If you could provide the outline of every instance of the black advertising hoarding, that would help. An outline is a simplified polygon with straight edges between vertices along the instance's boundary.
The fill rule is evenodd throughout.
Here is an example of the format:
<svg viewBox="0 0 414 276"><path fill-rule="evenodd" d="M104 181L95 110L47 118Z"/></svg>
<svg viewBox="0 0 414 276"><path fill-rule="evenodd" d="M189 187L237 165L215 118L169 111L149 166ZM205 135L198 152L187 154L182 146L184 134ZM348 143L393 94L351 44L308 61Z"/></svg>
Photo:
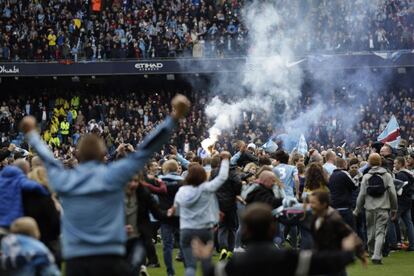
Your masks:
<svg viewBox="0 0 414 276"><path fill-rule="evenodd" d="M231 59L231 63L224 59L204 60L183 59L181 60L173 60L129 61L111 61L66 63L52 62L48 63L44 62L32 62L0 63L0 77L29 76L60 76L109 75L128 75L151 74L173 74L198 73L231 72L236 70L239 66L234 66L236 63L241 65L244 59Z"/></svg>
<svg viewBox="0 0 414 276"><path fill-rule="evenodd" d="M245 58L224 58L222 59L190 59L158 60L133 60L89 62L10 62L4 63L0 62L0 77L51 76L82 76L129 75L152 74L177 74L200 73L235 72L247 67L251 71L256 66L260 66L260 62L261 58L250 60L248 66L243 66L247 64ZM375 68L376 67L388 68L397 67L410 67L414 66L414 53L404 51L403 53L399 52L378 54L370 53L358 54L326 55L308 56L289 63L297 65L309 70L314 70L322 66L332 67L332 69L351 69L369 67Z"/></svg>

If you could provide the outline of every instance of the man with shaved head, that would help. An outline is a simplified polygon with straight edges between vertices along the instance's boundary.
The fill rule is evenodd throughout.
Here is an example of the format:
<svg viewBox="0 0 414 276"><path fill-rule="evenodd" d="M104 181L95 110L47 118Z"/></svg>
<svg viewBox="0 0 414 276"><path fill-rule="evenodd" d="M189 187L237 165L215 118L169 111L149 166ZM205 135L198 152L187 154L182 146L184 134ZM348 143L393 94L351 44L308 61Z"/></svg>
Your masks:
<svg viewBox="0 0 414 276"><path fill-rule="evenodd" d="M274 209L282 205L282 198L276 198L273 192L273 186L276 184L277 178L275 174L271 171L265 170L260 173L259 178L255 181L256 187L249 193L246 198L246 203L248 204L256 202L259 202L267 204Z"/></svg>
<svg viewBox="0 0 414 276"><path fill-rule="evenodd" d="M323 166L324 170L327 172L329 177L331 176L335 169L337 169L337 167L335 165L336 159L336 155L334 151L330 150L328 150L325 156L326 162Z"/></svg>
<svg viewBox="0 0 414 276"><path fill-rule="evenodd" d="M354 210L354 214L358 215L364 207L365 207L368 237L368 250L372 258L373 264L382 264L382 249L384 242L388 220L391 212L392 219L396 219L397 209L397 198L392 176L385 168L381 167L382 163L381 156L377 153L371 153L368 160L370 170L364 176L361 183L360 191L358 196L356 209Z"/></svg>
<svg viewBox="0 0 414 276"><path fill-rule="evenodd" d="M0 227L7 230L12 222L23 215L22 192L30 192L48 195L49 193L45 188L35 181L29 180L26 176L30 169L29 163L23 159L19 159L14 162L12 166L6 166L0 173Z"/></svg>

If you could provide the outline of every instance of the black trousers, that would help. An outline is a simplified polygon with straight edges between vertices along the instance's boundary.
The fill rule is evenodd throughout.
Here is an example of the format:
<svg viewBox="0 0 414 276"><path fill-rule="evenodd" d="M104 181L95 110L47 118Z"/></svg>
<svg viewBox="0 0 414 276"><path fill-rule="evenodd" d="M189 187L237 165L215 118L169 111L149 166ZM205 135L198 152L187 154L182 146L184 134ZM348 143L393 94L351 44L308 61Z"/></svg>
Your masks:
<svg viewBox="0 0 414 276"><path fill-rule="evenodd" d="M81 257L66 260L66 276L93 276L97 275L104 276L130 276L132 275L130 267L122 256L112 255L97 255L93 256Z"/></svg>
<svg viewBox="0 0 414 276"><path fill-rule="evenodd" d="M233 251L235 246L235 242L236 232L239 224L238 220L237 209L233 209L235 210L230 210L223 213L225 214L223 219L220 223L219 221L218 230L218 240L219 248L222 249L226 249L230 251Z"/></svg>
<svg viewBox="0 0 414 276"><path fill-rule="evenodd" d="M153 228L151 224L152 223L147 223L143 224L138 224L137 226L142 238L143 239L147 257L148 259L148 263L151 264L159 263L155 248L152 240L153 234L152 236Z"/></svg>

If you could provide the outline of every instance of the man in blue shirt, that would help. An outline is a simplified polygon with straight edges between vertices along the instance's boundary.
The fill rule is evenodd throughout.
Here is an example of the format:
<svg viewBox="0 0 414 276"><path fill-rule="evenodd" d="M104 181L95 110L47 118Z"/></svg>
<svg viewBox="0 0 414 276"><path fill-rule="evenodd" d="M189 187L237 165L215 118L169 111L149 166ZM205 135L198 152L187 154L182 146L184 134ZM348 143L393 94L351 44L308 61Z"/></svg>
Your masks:
<svg viewBox="0 0 414 276"><path fill-rule="evenodd" d="M103 140L94 134L89 134L80 139L77 149L77 155L80 165L73 169L65 169L62 163L54 158L53 154L41 139L36 129L36 120L32 117L25 117L22 121L21 127L31 145L36 151L46 166L50 187L59 195L64 212L62 219L62 236L63 256L66 261L66 276L83 275L130 275L128 266L123 259L125 252L126 233L124 227L124 188L133 175L143 168L153 153L159 151L164 143L168 140L179 119L185 116L191 106L187 98L178 94L172 101L173 113L146 138L136 152L119 161L108 164L104 164L106 148Z"/></svg>
<svg viewBox="0 0 414 276"><path fill-rule="evenodd" d="M280 150L275 153L276 165L273 170L273 171L283 183L286 195L286 196L295 197L295 192L298 199L299 193L299 184L298 171L296 167L291 165L287 164L289 160L289 156L285 151Z"/></svg>
<svg viewBox="0 0 414 276"><path fill-rule="evenodd" d="M299 187L300 183L299 182L298 171L296 166L288 165L289 157L288 153L282 150L278 150L274 155L276 165L273 169L273 171L283 183L286 196L289 197L295 197L299 200ZM296 226L292 226L285 230L290 234L290 241L293 248L296 248L297 244L297 232L298 230ZM283 229L282 225L279 226Z"/></svg>

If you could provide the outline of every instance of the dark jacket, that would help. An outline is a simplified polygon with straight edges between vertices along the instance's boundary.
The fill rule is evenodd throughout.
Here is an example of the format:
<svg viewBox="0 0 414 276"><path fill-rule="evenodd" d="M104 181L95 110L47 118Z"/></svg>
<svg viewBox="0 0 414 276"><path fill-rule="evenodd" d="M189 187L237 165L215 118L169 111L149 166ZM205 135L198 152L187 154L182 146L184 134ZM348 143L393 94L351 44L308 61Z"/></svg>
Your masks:
<svg viewBox="0 0 414 276"><path fill-rule="evenodd" d="M149 214L151 213L157 220L162 220L167 218L165 211L161 211L158 204L150 192L147 188L140 185L136 190L137 202L138 206L137 207L137 219L138 231L139 229L139 225L150 223L150 218Z"/></svg>
<svg viewBox="0 0 414 276"><path fill-rule="evenodd" d="M176 194L181 186L184 178L175 173L171 173L169 174L160 176L159 178L164 182L167 187L167 193L165 194L159 194L160 205L160 209L165 211L172 207L174 203L174 199ZM179 228L179 218L177 217L172 217L164 221L164 222Z"/></svg>
<svg viewBox="0 0 414 276"><path fill-rule="evenodd" d="M284 275L284 276L297 275L296 272L299 262L300 251L292 250L283 250L277 249L272 243L259 243L248 247L246 252L235 253L232 258L225 263L223 263L224 267L220 268L220 264L215 270L211 265L204 263L203 268L204 275L213 276L223 275L240 276L245 276L258 275L263 276ZM352 263L354 259L352 252L329 251L331 252L325 252L309 253L310 263L309 269L304 271L303 275L318 275L338 272L344 269L346 265ZM225 273L220 273L224 270Z"/></svg>
<svg viewBox="0 0 414 276"><path fill-rule="evenodd" d="M242 186L240 177L236 170L236 166L231 166L229 172L229 176L224 184L216 191L216 195L218 200L219 206L220 211L224 212L229 211L236 210L237 208L236 200L236 196L240 195ZM219 174L217 168L212 172L211 179L213 179Z"/></svg>
<svg viewBox="0 0 414 276"><path fill-rule="evenodd" d="M341 216L337 211L330 207L319 228L316 228L316 222L319 217L315 217L312 223L311 229L315 244L316 250L341 250L342 246L342 240L351 233L352 233L352 229L343 221Z"/></svg>
<svg viewBox="0 0 414 276"><path fill-rule="evenodd" d="M334 251L342 249L342 240L353 232L353 231L343 220L339 212L330 207L322 222L318 229L316 226L316 222L319 218L315 216L312 223L311 230L313 236L315 249L318 251ZM364 249L363 244L364 243L360 242L355 251L356 255L361 258L364 254Z"/></svg>
<svg viewBox="0 0 414 276"><path fill-rule="evenodd" d="M34 218L38 225L40 230L41 236L40 240L48 246L49 246L50 242L56 241L59 239L60 231L60 215L56 208L53 200L50 195L46 195L36 194L32 192L23 192L23 203L24 215Z"/></svg>
<svg viewBox="0 0 414 276"><path fill-rule="evenodd" d="M244 167L247 164L253 162L258 162L258 157L257 157L251 153L247 151L243 152L240 157L237 161L237 165L240 167Z"/></svg>
<svg viewBox="0 0 414 276"><path fill-rule="evenodd" d="M283 199L276 198L272 190L268 189L262 185L258 185L255 189L248 194L245 201L248 204L256 202L259 202L268 204L274 209L282 205L282 201Z"/></svg>
<svg viewBox="0 0 414 276"><path fill-rule="evenodd" d="M329 179L328 186L330 192L331 198L331 206L334 208L347 208L352 209L352 193L357 187L348 172L340 169L335 169Z"/></svg>
<svg viewBox="0 0 414 276"><path fill-rule="evenodd" d="M160 208L163 210L167 210L173 206L175 196L182 183L183 179L184 178L175 173L174 173L169 174L160 176L160 179L164 182L167 187L167 193L165 194L161 194L159 195L160 203Z"/></svg>
<svg viewBox="0 0 414 276"><path fill-rule="evenodd" d="M403 211L408 209L411 208L412 202L412 195L406 192L410 189L406 189L409 187L404 187L401 196L400 194L399 196L397 192L398 210ZM413 174L407 171L401 171L395 174L395 178L404 182L408 181L409 185L414 185L414 179Z"/></svg>

